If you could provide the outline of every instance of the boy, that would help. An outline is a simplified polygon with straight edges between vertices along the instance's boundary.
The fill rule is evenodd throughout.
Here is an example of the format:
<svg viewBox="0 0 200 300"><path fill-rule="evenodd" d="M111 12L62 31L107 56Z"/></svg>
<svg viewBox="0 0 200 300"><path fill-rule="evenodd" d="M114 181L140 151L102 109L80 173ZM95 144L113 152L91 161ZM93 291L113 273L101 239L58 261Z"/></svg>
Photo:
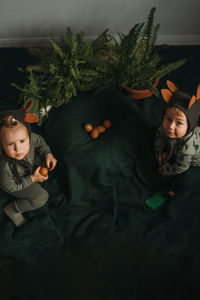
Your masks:
<svg viewBox="0 0 200 300"><path fill-rule="evenodd" d="M176 86L171 82L167 81L168 88L161 91L163 97L167 104L161 127L157 130L155 142L155 152L158 165L158 171L161 175L166 183L167 183L165 188L145 201L148 207L155 209L161 205L166 199L180 193L182 193L193 186L200 178L200 133L197 126L200 108L200 86L198 86L197 95L191 97L185 93L178 90Z"/></svg>

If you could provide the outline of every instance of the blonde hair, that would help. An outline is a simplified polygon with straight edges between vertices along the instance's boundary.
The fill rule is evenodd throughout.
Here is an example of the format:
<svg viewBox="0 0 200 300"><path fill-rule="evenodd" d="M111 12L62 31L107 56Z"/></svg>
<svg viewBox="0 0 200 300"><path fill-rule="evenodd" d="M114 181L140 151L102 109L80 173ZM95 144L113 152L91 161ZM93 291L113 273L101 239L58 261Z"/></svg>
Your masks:
<svg viewBox="0 0 200 300"><path fill-rule="evenodd" d="M4 153L3 148L2 142L4 134L7 128L8 129L16 129L26 127L23 123L15 119L12 115L8 115L0 120L0 157L2 157L3 153Z"/></svg>

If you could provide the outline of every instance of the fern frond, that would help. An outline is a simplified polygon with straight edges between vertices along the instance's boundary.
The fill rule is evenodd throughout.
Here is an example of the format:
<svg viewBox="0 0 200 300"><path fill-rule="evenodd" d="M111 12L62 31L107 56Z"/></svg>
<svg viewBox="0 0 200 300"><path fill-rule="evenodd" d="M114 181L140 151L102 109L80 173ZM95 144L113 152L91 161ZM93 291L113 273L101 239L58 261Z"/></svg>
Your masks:
<svg viewBox="0 0 200 300"><path fill-rule="evenodd" d="M39 65L30 65L26 67L26 71L28 72L31 71L40 72L42 72L40 73L45 72L44 68L41 64Z"/></svg>
<svg viewBox="0 0 200 300"><path fill-rule="evenodd" d="M145 59L147 58L148 60L148 57L150 54L152 50L153 45L152 41L153 33L152 34L153 30L154 16L156 9L154 6L150 11L147 22L144 28L143 37L145 41L144 58Z"/></svg>
<svg viewBox="0 0 200 300"><path fill-rule="evenodd" d="M53 40L53 38L48 39L50 40L50 43L56 54L58 54L58 57L59 55L62 60L64 58L64 54L62 50L58 44Z"/></svg>
<svg viewBox="0 0 200 300"><path fill-rule="evenodd" d="M155 78L159 78L159 79L176 70L185 64L186 60L187 59L182 59L178 61L173 63L170 63L159 68L155 73L153 77Z"/></svg>

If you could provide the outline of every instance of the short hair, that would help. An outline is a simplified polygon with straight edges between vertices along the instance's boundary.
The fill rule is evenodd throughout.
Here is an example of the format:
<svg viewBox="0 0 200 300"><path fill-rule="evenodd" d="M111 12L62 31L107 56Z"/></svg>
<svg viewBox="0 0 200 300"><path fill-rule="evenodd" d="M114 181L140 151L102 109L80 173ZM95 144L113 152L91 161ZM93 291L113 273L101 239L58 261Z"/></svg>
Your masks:
<svg viewBox="0 0 200 300"><path fill-rule="evenodd" d="M187 117L183 111L177 107L175 106L170 106L172 107L168 107L165 112L165 113L170 110L171 112L177 114L179 116L181 116L183 113L186 117L187 119Z"/></svg>

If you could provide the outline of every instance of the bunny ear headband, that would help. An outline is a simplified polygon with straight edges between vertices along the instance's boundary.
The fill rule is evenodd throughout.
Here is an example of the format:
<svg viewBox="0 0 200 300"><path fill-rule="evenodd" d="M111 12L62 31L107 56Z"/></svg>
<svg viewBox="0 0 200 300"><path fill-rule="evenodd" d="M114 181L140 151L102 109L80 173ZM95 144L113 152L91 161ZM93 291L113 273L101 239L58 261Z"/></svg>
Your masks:
<svg viewBox="0 0 200 300"><path fill-rule="evenodd" d="M161 92L162 96L166 103L169 103L172 97L174 92L178 91L178 87L175 86L175 84L168 80L167 81L167 85L169 89L162 89ZM200 100L200 83L197 88L196 96L194 95L191 97L189 102L188 105L187 109L189 110L194 103L198 100Z"/></svg>
<svg viewBox="0 0 200 300"><path fill-rule="evenodd" d="M28 112L32 106L33 102L33 101L34 100L30 99L25 106L22 107L22 111L23 109L25 113L24 118L24 122L31 123L35 123L39 121L39 118L35 115L31 113L28 113Z"/></svg>
<svg viewBox="0 0 200 300"><path fill-rule="evenodd" d="M2 127L4 123L4 118L10 115L14 116L13 117L13 121L17 120L24 124L27 128L30 135L31 130L29 124L31 123L35 123L39 121L39 118L35 115L31 113L28 113L33 103L33 101L34 100L30 99L25 106L22 107L22 109L15 110L11 110L5 111L0 112L0 127Z"/></svg>
<svg viewBox="0 0 200 300"><path fill-rule="evenodd" d="M167 85L168 89L162 89L161 92L163 98L167 104L167 108L170 107L174 106L178 108L182 111L184 112L188 119L189 124L189 128L187 133L191 132L197 125L199 117L200 107L200 84L198 85L196 95L191 96L181 91L179 91L178 87L172 82L168 80L167 81Z"/></svg>
<svg viewBox="0 0 200 300"><path fill-rule="evenodd" d="M21 108L23 109L16 110L12 110L4 111L0 112L0 123L4 124L3 123L3 120L6 116L11 115L13 116L13 118L23 123L25 122L28 123L35 123L39 121L39 118L35 115L31 113L28 113L28 109L29 111L32 105L33 101L31 98L26 105Z"/></svg>

